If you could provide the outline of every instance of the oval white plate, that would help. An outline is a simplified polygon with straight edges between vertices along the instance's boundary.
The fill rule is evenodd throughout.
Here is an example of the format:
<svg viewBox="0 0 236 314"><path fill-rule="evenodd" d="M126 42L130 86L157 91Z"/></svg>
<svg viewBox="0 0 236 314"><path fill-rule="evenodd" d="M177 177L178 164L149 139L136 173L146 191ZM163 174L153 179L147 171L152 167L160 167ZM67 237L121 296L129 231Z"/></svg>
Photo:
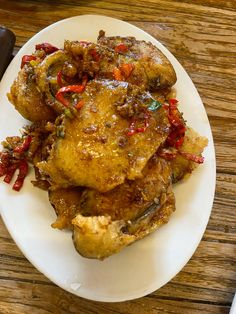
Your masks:
<svg viewBox="0 0 236 314"><path fill-rule="evenodd" d="M26 122L14 109L8 102L6 95L19 70L22 55L33 53L35 44L43 42L49 42L59 47L63 47L64 39L95 41L100 28L104 30L108 36L120 35L125 36L130 35L153 43L167 56L172 63L176 71L178 79L176 86L178 99L185 118L190 126L209 139L209 144L204 153L205 163L198 168L188 180L179 184L175 188L177 210L172 216L169 223L153 234L125 249L120 253L109 258L104 261L90 260L84 258L77 254L73 246L70 233L52 229L50 225L55 220L55 214L48 201L47 193L33 187L30 181L33 177L33 172L27 179L20 193L12 191L10 186L6 184L0 184L0 202L2 217L8 229L18 246L34 266L52 281L64 289L82 297L94 300L113 302L134 299L150 293L164 285L178 273L191 257L198 245L206 227L211 211L215 187L215 156L211 130L205 110L197 91L188 75L172 54L156 40L148 34L134 26L125 22L105 16L85 15L60 21L46 28L37 34L25 44L11 63L6 72L0 84L0 102L1 106L0 125L0 141L7 136L18 134L19 130Z"/></svg>

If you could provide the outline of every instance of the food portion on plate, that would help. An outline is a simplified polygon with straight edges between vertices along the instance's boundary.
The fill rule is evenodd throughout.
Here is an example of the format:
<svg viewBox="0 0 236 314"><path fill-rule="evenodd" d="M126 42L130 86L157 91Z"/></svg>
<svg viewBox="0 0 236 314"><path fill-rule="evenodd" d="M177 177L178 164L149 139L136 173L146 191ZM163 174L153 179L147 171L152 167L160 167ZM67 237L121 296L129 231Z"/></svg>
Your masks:
<svg viewBox="0 0 236 314"><path fill-rule="evenodd" d="M168 221L171 214L175 209L175 201L172 185L190 174L204 159L201 155L208 139L199 135L187 124L178 108L178 102L174 97L175 91L173 87L177 79L173 66L157 47L148 42L137 40L133 37L106 37L104 31L100 31L97 43L65 40L64 49L59 49L47 43L36 45L34 54L23 56L20 70L7 97L24 118L32 122L24 127L22 136L7 137L3 144L4 149L0 154L0 173L6 183L10 183L16 170L18 175L13 187L16 191L20 190L28 171L28 162L34 165L36 179L32 184L49 192L49 199L57 216L56 222L52 223L53 228L72 230L75 248L83 257L102 259L118 252L128 245L144 237Z"/></svg>

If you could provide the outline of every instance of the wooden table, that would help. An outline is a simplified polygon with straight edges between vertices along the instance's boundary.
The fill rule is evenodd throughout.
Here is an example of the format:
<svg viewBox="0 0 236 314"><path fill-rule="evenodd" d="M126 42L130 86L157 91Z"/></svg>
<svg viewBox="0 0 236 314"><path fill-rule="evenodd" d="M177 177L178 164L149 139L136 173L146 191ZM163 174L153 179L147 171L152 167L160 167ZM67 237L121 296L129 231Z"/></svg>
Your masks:
<svg viewBox="0 0 236 314"><path fill-rule="evenodd" d="M41 313L79 313L83 314L94 313L124 313L128 314L159 313L228 313L236 289L236 213L235 209L236 173L236 91L236 2L232 0L226 1L215 0L179 1L136 0L68 1L64 0L52 1L0 1L0 23L15 32L17 38L15 52L38 31L52 23L62 19L81 14L101 14L125 20L145 30L165 45L178 59L188 72L197 87L205 106L211 125L215 143L217 162L217 178L216 191L212 214L202 241L190 261L179 274L161 289L143 298L123 303L100 303L82 299L60 289L41 274L27 261L14 243L2 222L0 222L0 314Z"/></svg>

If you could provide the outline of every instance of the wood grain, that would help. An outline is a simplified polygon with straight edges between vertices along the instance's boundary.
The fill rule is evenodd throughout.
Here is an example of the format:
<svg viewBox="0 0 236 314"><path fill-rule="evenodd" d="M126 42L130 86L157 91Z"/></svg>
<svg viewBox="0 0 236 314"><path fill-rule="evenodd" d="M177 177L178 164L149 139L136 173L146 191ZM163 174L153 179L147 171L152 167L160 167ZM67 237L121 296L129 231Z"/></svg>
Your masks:
<svg viewBox="0 0 236 314"><path fill-rule="evenodd" d="M60 0L53 2L40 0L36 1L0 1L0 23L14 31L17 37L14 53L32 36L46 26L61 19L82 14L99 14L112 16L132 23L146 31L163 43L177 58L185 68L197 87L205 106L211 125L215 144L217 163L217 182L212 214L203 238L197 250L189 262L178 275L162 288L146 297L124 303L102 303L89 301L76 297L56 286L35 269L25 258L14 243L0 219L0 314L43 313L79 313L83 314L94 313L123 313L127 314L186 313L228 313L236 287L236 149L236 95L235 91L236 71L236 2L232 0L226 1L215 0L179 1L134 0L72 1Z"/></svg>

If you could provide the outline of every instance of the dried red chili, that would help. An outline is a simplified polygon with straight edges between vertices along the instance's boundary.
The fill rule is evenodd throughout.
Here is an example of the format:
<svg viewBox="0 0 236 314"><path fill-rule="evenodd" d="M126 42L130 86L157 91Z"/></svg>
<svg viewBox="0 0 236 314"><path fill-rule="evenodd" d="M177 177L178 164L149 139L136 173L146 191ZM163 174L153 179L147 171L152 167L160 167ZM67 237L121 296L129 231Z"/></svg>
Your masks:
<svg viewBox="0 0 236 314"><path fill-rule="evenodd" d="M70 92L78 93L82 93L84 91L85 87L84 85L67 85L69 86L65 86L59 89L56 95L56 99L62 103L65 107L68 107L70 103L69 100L64 97L64 94Z"/></svg>
<svg viewBox="0 0 236 314"><path fill-rule="evenodd" d="M4 166L8 166L10 163L10 159L11 157L9 152L0 152L0 164Z"/></svg>
<svg viewBox="0 0 236 314"><path fill-rule="evenodd" d="M181 147L184 141L185 133L186 129L184 120L183 120L182 116L177 108L177 103L179 102L175 99L169 99L169 103L168 107L167 109L167 104L164 108L169 110L168 111L168 119L170 123L170 132L167 138L166 142L167 146L174 147L178 149Z"/></svg>
<svg viewBox="0 0 236 314"><path fill-rule="evenodd" d="M84 103L84 100L83 99L79 101L75 106L76 109L78 110L83 107Z"/></svg>
<svg viewBox="0 0 236 314"><path fill-rule="evenodd" d="M23 142L14 148L10 146L6 151L0 152L0 176L5 176L3 181L8 184L11 182L14 175L17 169L19 169L19 173L17 178L13 186L13 190L19 191L21 188L28 171L28 164L26 159L25 152L29 149L32 139L33 138L29 135L23 139Z"/></svg>
<svg viewBox="0 0 236 314"><path fill-rule="evenodd" d="M8 167L6 169L6 173L4 178L4 182L9 184L11 181L13 177L15 172L19 165L18 163L13 163L15 164L12 164Z"/></svg>
<svg viewBox="0 0 236 314"><path fill-rule="evenodd" d="M63 79L62 80L63 74L61 70L57 73L57 83L61 88L64 84Z"/></svg>
<svg viewBox="0 0 236 314"><path fill-rule="evenodd" d="M13 188L15 191L19 191L22 188L23 184L28 172L28 164L25 160L21 160L19 166L18 164L19 173L15 182L13 186Z"/></svg>
<svg viewBox="0 0 236 314"><path fill-rule="evenodd" d="M50 54L54 52L59 50L60 49L48 43L40 43L42 44L37 44L35 47L36 50L43 50L46 54Z"/></svg>
<svg viewBox="0 0 236 314"><path fill-rule="evenodd" d="M125 44L121 43L117 45L114 50L116 51L114 52L123 53L124 53L128 51L128 48Z"/></svg>
<svg viewBox="0 0 236 314"><path fill-rule="evenodd" d="M15 147L14 152L14 153L18 153L20 154L28 150L31 142L32 141L32 137L30 136L26 136L23 142L23 143Z"/></svg>
<svg viewBox="0 0 236 314"><path fill-rule="evenodd" d="M95 50L97 49L93 49L89 50L89 53L93 58L96 62L99 62L101 58L97 51Z"/></svg>
<svg viewBox="0 0 236 314"><path fill-rule="evenodd" d="M21 68L23 68L25 64L26 64L33 60L36 60L36 56L32 55L24 55L22 58L21 64Z"/></svg>
<svg viewBox="0 0 236 314"><path fill-rule="evenodd" d="M186 159L197 163L200 164L204 162L204 157L202 156L198 156L194 154L180 151L177 152Z"/></svg>
<svg viewBox="0 0 236 314"><path fill-rule="evenodd" d="M184 140L184 136L180 137L177 141L176 139L175 146L177 149L181 147L183 144ZM183 131L183 134L185 134L185 128Z"/></svg>
<svg viewBox="0 0 236 314"><path fill-rule="evenodd" d="M131 136L138 133L142 133L145 132L149 125L150 116L147 112L144 117L144 122L143 120L144 126L141 127L137 127L138 121L139 123L138 119L133 118L129 126L128 133L127 131L127 136Z"/></svg>
<svg viewBox="0 0 236 314"><path fill-rule="evenodd" d="M122 75L123 75L125 79L129 78L131 74L134 69L134 65L130 63L131 64L124 64L120 65L119 70L120 70Z"/></svg>
<svg viewBox="0 0 236 314"><path fill-rule="evenodd" d="M123 64L118 67L120 68L115 67L113 70L113 76L115 80L121 81L126 79L130 77L131 74L134 69L134 65L132 64Z"/></svg>
<svg viewBox="0 0 236 314"><path fill-rule="evenodd" d="M0 177L6 174L8 166L10 165L10 154L6 152L0 152Z"/></svg>
<svg viewBox="0 0 236 314"><path fill-rule="evenodd" d="M6 174L7 169L6 166L5 166L1 164L0 167L0 177Z"/></svg>
<svg viewBox="0 0 236 314"><path fill-rule="evenodd" d="M177 154L176 152L173 152L163 149L159 151L158 150L158 155L163 158L167 160L174 160L176 158Z"/></svg>
<svg viewBox="0 0 236 314"><path fill-rule="evenodd" d="M168 149L163 148L158 151L158 155L163 158L167 160L173 160L179 155L186 159L187 160L195 162L200 164L204 162L204 157L200 156L190 153L181 151L174 148Z"/></svg>

